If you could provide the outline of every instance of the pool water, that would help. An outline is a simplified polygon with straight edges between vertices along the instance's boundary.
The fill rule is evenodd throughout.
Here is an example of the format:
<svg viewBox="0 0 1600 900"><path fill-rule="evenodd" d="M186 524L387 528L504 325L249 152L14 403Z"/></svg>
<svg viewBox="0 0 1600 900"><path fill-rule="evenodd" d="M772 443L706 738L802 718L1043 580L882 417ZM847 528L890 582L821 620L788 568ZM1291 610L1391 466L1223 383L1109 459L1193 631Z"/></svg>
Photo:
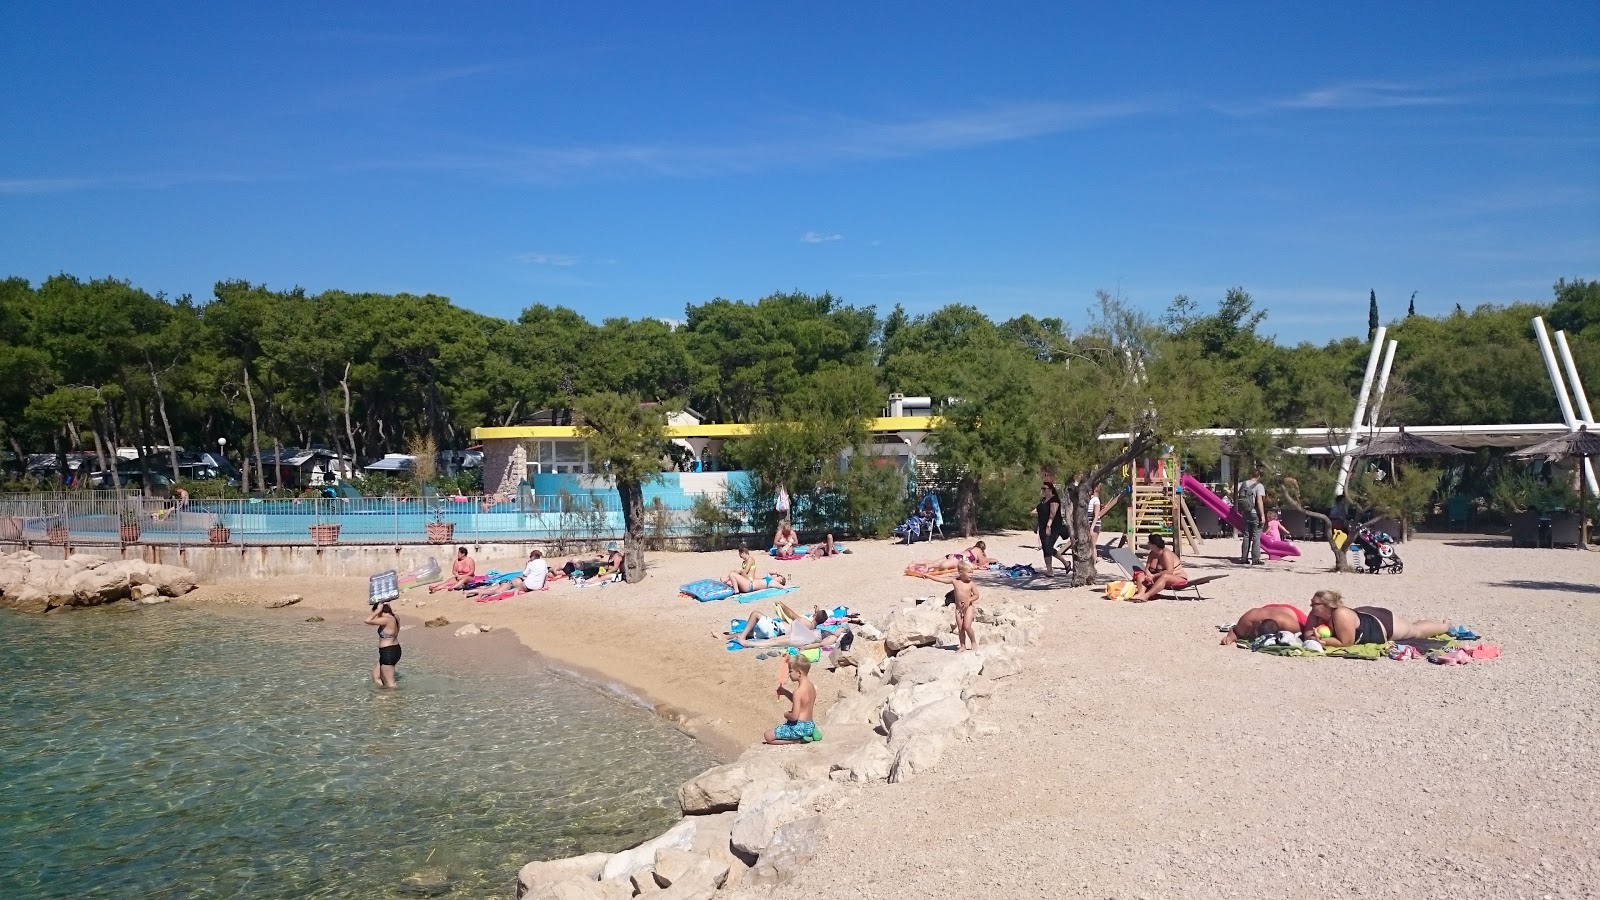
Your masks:
<svg viewBox="0 0 1600 900"><path fill-rule="evenodd" d="M258 621L169 606L150 609L113 608L35 618L0 612L0 678L8 698L0 758L0 897L84 897L375 898L413 895L402 882L417 873L446 883L449 897L510 896L517 868L530 859L621 849L661 832L676 819L676 785L714 762L702 748L649 713L533 667L514 674L450 674L431 667L424 654L407 653L400 690L382 693L370 686L371 645L331 626Z"/></svg>

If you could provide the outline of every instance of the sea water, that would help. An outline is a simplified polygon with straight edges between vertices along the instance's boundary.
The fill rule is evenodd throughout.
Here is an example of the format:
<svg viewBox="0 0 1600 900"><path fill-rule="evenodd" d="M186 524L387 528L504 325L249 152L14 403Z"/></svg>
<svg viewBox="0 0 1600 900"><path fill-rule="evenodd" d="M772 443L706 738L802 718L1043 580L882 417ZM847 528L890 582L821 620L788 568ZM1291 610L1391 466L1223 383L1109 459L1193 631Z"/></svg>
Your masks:
<svg viewBox="0 0 1600 900"><path fill-rule="evenodd" d="M668 828L676 816L675 785L715 762L695 743L645 711L527 664L514 673L450 672L411 649L402 661L400 689L380 692L369 684L374 642L342 628L279 618L270 622L170 606L29 616L0 612L0 898L85 897L369 898L415 895L420 884L451 897L511 897L517 867L532 859L622 849Z"/></svg>

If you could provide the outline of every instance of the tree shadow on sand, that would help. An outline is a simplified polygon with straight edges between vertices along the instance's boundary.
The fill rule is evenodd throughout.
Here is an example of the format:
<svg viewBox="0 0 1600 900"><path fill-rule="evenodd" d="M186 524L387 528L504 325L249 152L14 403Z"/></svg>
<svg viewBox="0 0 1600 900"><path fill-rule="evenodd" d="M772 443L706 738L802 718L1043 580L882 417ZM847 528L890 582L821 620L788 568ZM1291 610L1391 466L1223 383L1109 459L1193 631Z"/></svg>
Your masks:
<svg viewBox="0 0 1600 900"><path fill-rule="evenodd" d="M1491 584L1491 586L1538 591L1557 591L1592 594L1600 595L1600 585L1570 582L1516 579Z"/></svg>

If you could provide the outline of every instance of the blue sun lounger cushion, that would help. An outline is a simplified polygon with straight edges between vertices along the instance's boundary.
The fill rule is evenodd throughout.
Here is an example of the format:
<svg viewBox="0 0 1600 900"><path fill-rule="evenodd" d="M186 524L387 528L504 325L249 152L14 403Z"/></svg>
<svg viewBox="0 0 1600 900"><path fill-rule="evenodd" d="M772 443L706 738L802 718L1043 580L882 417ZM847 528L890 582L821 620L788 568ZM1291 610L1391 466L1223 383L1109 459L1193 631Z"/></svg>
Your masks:
<svg viewBox="0 0 1600 900"><path fill-rule="evenodd" d="M720 600L732 596L735 592L733 588L719 581L708 579L704 579L681 586L679 591L701 602L706 602Z"/></svg>

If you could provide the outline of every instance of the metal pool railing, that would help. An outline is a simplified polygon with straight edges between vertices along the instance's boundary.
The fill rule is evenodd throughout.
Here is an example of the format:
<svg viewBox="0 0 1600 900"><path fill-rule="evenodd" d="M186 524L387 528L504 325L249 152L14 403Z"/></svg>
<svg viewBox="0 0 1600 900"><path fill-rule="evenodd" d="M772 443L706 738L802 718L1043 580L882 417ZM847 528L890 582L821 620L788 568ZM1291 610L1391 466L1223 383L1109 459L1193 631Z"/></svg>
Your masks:
<svg viewBox="0 0 1600 900"><path fill-rule="evenodd" d="M540 542L578 545L621 538L625 532L620 502L614 493L559 494L497 504L477 499L344 498L191 500L181 504L174 500L128 496L118 499L110 491L75 494L0 495L0 543L29 541L79 544L238 545L291 545ZM646 505L646 532L653 537L683 537L697 532L691 513L694 497L685 495Z"/></svg>

